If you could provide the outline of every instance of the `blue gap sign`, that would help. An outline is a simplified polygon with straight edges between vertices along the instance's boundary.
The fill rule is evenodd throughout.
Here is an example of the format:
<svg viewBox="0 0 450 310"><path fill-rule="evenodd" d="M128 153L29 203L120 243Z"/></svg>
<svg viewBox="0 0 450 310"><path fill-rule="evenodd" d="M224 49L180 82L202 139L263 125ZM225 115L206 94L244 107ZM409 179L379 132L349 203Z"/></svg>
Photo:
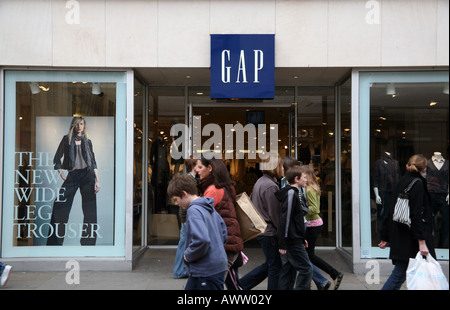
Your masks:
<svg viewBox="0 0 450 310"><path fill-rule="evenodd" d="M247 99L274 99L274 70L275 66L274 47L274 34L245 34L241 35L233 34L211 34L211 76L210 80L211 84L211 99L228 99L232 98Z"/></svg>

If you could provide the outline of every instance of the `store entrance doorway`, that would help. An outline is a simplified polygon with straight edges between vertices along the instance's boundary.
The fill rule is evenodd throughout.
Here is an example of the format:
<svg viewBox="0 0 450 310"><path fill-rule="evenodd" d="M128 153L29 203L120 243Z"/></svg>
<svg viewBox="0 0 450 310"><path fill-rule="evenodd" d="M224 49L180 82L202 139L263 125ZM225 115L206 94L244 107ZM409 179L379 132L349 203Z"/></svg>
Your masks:
<svg viewBox="0 0 450 310"><path fill-rule="evenodd" d="M245 192L250 194L254 184L261 173L259 166L260 162L268 156L268 152L282 157L295 156L295 138L294 133L296 112L294 105L258 105L250 106L243 103L208 106L193 106L191 122L193 126L192 135L192 154L213 151L223 160L229 171L236 188L236 193ZM216 128L213 133L208 130Z"/></svg>

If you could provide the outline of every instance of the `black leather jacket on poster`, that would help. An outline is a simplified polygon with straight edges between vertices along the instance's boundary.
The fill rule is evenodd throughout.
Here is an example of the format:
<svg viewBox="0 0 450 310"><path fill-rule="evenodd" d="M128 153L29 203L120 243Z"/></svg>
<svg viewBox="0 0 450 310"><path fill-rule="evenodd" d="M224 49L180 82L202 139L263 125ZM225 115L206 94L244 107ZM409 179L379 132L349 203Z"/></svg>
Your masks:
<svg viewBox="0 0 450 310"><path fill-rule="evenodd" d="M55 170L60 169L65 169L70 171L74 169L73 168L75 161L76 152L75 151L75 136L72 136L71 140L69 145L69 139L67 134L62 139L59 145L53 160ZM93 150L92 142L83 135L81 138L81 147L83 157L89 169L96 169L97 166ZM63 161L61 165L61 159L63 156Z"/></svg>

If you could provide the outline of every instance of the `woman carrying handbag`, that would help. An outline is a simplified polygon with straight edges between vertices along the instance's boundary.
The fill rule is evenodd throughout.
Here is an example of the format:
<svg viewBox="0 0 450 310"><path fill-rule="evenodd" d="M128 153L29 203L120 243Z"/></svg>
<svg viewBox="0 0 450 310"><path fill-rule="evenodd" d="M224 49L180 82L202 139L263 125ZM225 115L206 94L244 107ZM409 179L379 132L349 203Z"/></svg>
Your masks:
<svg viewBox="0 0 450 310"><path fill-rule="evenodd" d="M406 279L406 272L408 267L409 259L414 258L419 251L424 256L431 255L436 258L434 250L432 237L433 229L433 219L430 196L427 189L427 183L425 178L427 162L426 158L422 154L412 155L406 166L406 173L396 186L394 203L402 192L410 185L415 178L420 179L412 185L409 192L410 226L393 221L394 207L391 207L391 212L385 217L380 234L380 242L378 246L383 249L390 245L390 253L389 257L394 264L394 268L391 274L382 288L382 290L399 290Z"/></svg>

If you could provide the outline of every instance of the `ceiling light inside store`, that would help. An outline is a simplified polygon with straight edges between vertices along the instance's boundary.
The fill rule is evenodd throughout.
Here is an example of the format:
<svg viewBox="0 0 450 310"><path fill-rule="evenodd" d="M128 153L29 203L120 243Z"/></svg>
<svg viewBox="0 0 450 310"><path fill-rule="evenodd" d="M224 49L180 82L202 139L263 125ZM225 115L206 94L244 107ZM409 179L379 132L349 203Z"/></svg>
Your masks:
<svg viewBox="0 0 450 310"><path fill-rule="evenodd" d="M95 95L100 95L101 91L101 84L97 82L93 82L95 83L92 83L92 94Z"/></svg>
<svg viewBox="0 0 450 310"><path fill-rule="evenodd" d="M448 95L449 93L449 82L445 82L447 83L444 83L443 93Z"/></svg>
<svg viewBox="0 0 450 310"><path fill-rule="evenodd" d="M438 105L437 104L437 102L433 101L431 101L429 105L432 106Z"/></svg>
<svg viewBox="0 0 450 310"><path fill-rule="evenodd" d="M386 95L392 95L390 96L394 97L396 96L396 92L395 87L393 83L389 83L388 85L387 83L386 90Z"/></svg>
<svg viewBox="0 0 450 310"><path fill-rule="evenodd" d="M32 94L37 94L41 92L41 88L40 90L38 82L29 82L29 86Z"/></svg>

